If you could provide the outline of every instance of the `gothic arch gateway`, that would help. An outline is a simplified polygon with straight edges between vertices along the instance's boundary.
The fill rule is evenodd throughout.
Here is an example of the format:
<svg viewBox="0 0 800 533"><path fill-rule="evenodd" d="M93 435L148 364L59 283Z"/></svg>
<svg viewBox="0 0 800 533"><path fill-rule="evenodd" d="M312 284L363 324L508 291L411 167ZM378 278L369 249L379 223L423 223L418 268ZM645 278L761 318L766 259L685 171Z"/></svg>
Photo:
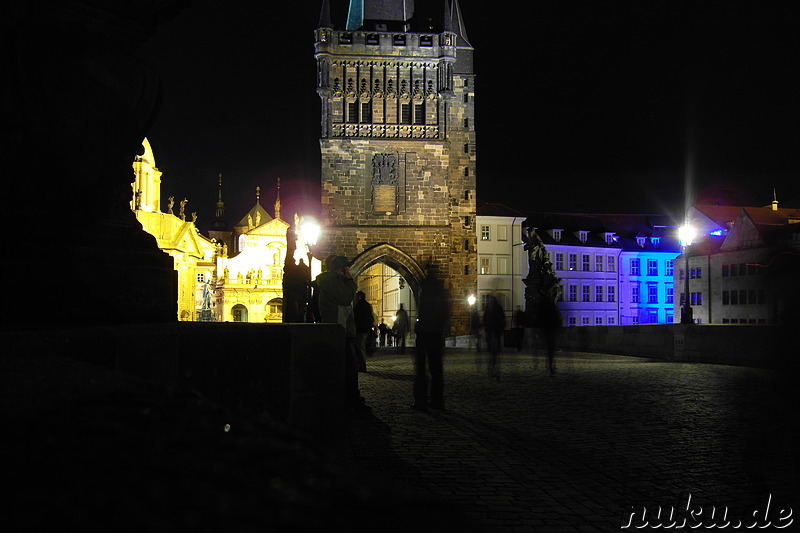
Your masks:
<svg viewBox="0 0 800 533"><path fill-rule="evenodd" d="M387 243L381 243L364 251L354 258L350 269L353 276L356 277L361 273L371 266L378 263L382 263L396 270L406 281L409 285L415 297L418 298L419 294L419 287L421 282L425 277L425 272L415 260L403 251Z"/></svg>

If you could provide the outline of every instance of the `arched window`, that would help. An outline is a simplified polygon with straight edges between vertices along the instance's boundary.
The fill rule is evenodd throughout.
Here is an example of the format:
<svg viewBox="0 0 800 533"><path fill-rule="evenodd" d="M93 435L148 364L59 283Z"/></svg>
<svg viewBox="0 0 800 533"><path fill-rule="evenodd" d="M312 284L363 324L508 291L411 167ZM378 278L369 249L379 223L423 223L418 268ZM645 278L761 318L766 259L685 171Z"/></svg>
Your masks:
<svg viewBox="0 0 800 533"><path fill-rule="evenodd" d="M241 304L237 304L232 308L231 313L232 311L233 322L248 322L248 312L246 307Z"/></svg>

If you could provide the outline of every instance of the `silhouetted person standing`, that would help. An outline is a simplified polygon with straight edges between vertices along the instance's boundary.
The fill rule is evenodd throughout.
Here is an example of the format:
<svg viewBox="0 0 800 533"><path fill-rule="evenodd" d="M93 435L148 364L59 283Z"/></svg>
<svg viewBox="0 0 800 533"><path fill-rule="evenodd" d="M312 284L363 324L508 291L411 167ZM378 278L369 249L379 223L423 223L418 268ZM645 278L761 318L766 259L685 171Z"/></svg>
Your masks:
<svg viewBox="0 0 800 533"><path fill-rule="evenodd" d="M513 318L513 322L514 340L516 348L518 352L522 350L526 320L525 314L518 305Z"/></svg>
<svg viewBox="0 0 800 533"><path fill-rule="evenodd" d="M366 343L370 340L374 343L374 331L375 323L374 316L371 304L366 299L364 291L357 291L355 297L353 308L356 331L356 347L358 370L362 372L366 372L366 362L367 348Z"/></svg>
<svg viewBox="0 0 800 533"><path fill-rule="evenodd" d="M386 345L387 339L387 335L389 332L389 328L385 323L382 318L378 326L379 336L379 345L382 347Z"/></svg>
<svg viewBox="0 0 800 533"><path fill-rule="evenodd" d="M473 338L475 342L477 352L481 352L481 320L480 315L475 307L471 307L470 316L470 333Z"/></svg>
<svg viewBox="0 0 800 533"><path fill-rule="evenodd" d="M505 318L504 311L495 297L489 294L483 316L483 326L490 355L490 359L488 371L491 378L499 381L500 377L499 370L499 353L502 348L502 340L505 327Z"/></svg>
<svg viewBox="0 0 800 533"><path fill-rule="evenodd" d="M444 338L446 334L449 317L449 308L447 295L442 282L429 273L428 277L420 284L420 292L418 318L415 329L416 337L415 361L414 401L411 408L420 411L425 411L428 407L436 409L444 409L443 388L443 364ZM428 373L430 373L430 389L429 386Z"/></svg>
<svg viewBox="0 0 800 533"><path fill-rule="evenodd" d="M393 331L396 341L395 343L398 348L398 353L405 353L406 343L406 336L409 326L409 320L407 312L404 308L402 303L400 303L393 326Z"/></svg>
<svg viewBox="0 0 800 533"><path fill-rule="evenodd" d="M561 315L556 303L552 299L545 297L540 297L537 303L537 321L543 332L547 352L548 370L551 375L555 374L554 358L558 331L562 324L562 320Z"/></svg>
<svg viewBox="0 0 800 533"><path fill-rule="evenodd" d="M349 260L343 256L333 256L326 260L328 270L320 274L316 279L319 312L323 323L337 323L343 326L346 332L345 363L345 374L346 404L349 409L355 411L362 411L368 409L363 403L358 386L358 374L356 348L355 344L356 330L353 309L353 301L357 290L357 286L349 271Z"/></svg>

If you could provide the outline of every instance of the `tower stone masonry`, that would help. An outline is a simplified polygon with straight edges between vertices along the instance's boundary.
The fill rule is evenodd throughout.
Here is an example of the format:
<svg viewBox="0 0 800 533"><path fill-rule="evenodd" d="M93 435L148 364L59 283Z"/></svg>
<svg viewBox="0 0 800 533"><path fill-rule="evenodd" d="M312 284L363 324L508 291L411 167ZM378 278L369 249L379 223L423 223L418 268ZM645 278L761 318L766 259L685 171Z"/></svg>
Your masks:
<svg viewBox="0 0 800 533"><path fill-rule="evenodd" d="M412 1L397 0L397 4L367 0L351 3L346 29L335 29L328 16L327 2L323 3L322 16L316 34L317 88L321 101L321 201L325 236L315 253L322 257L333 252L355 260L351 270L356 275L372 264L383 262L401 273L418 297L419 284L429 270L445 282L451 301L450 335L467 334L468 307L465 299L477 289L477 264L475 224L476 202L476 161L474 116L475 80L472 57L473 50L467 39L457 1L444 0L438 21L415 9Z"/></svg>

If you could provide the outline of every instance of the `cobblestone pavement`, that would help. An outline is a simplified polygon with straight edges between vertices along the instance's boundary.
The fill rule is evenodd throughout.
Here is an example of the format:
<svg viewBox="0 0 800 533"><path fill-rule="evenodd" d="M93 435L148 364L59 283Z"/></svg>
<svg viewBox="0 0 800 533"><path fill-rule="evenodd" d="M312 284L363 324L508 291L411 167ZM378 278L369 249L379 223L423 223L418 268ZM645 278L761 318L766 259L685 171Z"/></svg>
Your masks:
<svg viewBox="0 0 800 533"><path fill-rule="evenodd" d="M797 397L794 377L761 369L718 365L671 363L626 356L560 353L557 357L557 374L549 376L542 355L507 350L502 354L501 381L489 380L483 354L463 349L448 349L445 361L445 411L412 411L413 349L402 356L385 348L368 359L368 373L360 373L360 387L374 417L348 420L349 459L366 471L457 503L469 518L489 531L604 532L620 531L634 509L685 508L690 494L693 508L729 507L728 521L738 512L742 516L750 506L764 506L771 493L771 514L780 506L800 509L797 493ZM657 523L650 511L648 528ZM772 517L773 526L787 524ZM784 532L800 525L796 519Z"/></svg>

